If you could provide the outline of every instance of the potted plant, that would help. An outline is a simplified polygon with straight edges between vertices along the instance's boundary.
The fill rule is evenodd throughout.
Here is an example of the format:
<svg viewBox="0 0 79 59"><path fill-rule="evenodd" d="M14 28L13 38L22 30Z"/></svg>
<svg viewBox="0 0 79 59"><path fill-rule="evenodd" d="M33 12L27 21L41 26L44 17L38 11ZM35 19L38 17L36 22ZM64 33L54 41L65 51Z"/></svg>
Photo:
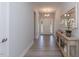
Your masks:
<svg viewBox="0 0 79 59"><path fill-rule="evenodd" d="M65 30L66 32L66 36L71 37L72 29L72 24L73 26L72 21L72 20L69 14L65 16L65 22L66 20L65 25L67 29Z"/></svg>
<svg viewBox="0 0 79 59"><path fill-rule="evenodd" d="M67 21L67 29L65 30L66 32L66 36L71 37L72 30L71 29L70 21Z"/></svg>

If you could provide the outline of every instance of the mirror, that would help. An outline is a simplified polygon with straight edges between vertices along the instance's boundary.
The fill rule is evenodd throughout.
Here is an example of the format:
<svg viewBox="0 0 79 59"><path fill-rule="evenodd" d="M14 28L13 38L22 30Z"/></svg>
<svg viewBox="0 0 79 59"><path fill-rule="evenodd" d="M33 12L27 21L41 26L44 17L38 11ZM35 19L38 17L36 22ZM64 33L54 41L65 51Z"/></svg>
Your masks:
<svg viewBox="0 0 79 59"><path fill-rule="evenodd" d="M61 16L61 23L64 28L66 35L66 36L71 37L73 35L71 34L73 30L77 28L77 24L76 13L76 8L75 7L71 9L68 11L68 12Z"/></svg>
<svg viewBox="0 0 79 59"><path fill-rule="evenodd" d="M77 23L76 16L75 7L73 8L63 15L61 17L61 24L65 26L63 27L67 30L71 30L77 28Z"/></svg>

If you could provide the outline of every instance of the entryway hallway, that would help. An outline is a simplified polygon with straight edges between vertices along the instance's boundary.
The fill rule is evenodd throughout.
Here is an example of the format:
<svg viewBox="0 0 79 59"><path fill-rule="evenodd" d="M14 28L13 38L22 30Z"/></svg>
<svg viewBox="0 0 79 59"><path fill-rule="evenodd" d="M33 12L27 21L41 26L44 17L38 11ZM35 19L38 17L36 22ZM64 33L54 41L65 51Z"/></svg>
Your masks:
<svg viewBox="0 0 79 59"><path fill-rule="evenodd" d="M57 46L53 35L40 35L39 39L36 39L34 42L34 43L25 56L26 57L61 57L62 55L60 52L59 48Z"/></svg>
<svg viewBox="0 0 79 59"><path fill-rule="evenodd" d="M68 16L67 18L72 16L74 17L69 19L73 20L73 22L75 26L73 30L72 31L72 35L78 37L79 37L79 21L77 21L79 18L79 12L76 10L79 10L79 3L71 2L0 2L0 57L63 57L64 55L71 56L75 56L77 54L79 57L79 54L77 53L74 53L76 52L74 51L79 52L78 44L74 41L75 42L74 44L76 45L69 46L69 41L66 41L67 43L65 44L65 39L60 39L62 37L62 33L66 32L66 29L65 29L67 24L65 22L66 19L63 19L65 18L60 16L66 16L64 15ZM73 12L71 13L73 14L68 13L66 13L72 9L73 7L75 11ZM57 36L56 34L57 32L61 32L60 36L59 35ZM61 49L60 50L60 45L63 48ZM67 47L70 47L70 49L65 48ZM76 47L77 45L77 49L73 47ZM62 51L66 53L61 53ZM59 39L58 37L58 36L61 37ZM59 43L58 45L55 43ZM58 39L56 40L57 37ZM77 43L79 40L79 38L78 40ZM72 38L71 40L73 40ZM46 35L47 34L49 35Z"/></svg>

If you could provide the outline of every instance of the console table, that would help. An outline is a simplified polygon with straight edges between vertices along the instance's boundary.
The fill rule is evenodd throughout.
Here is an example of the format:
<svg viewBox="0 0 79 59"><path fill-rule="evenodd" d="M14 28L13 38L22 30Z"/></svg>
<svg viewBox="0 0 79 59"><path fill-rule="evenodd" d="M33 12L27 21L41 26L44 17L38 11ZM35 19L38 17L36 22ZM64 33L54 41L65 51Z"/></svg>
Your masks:
<svg viewBox="0 0 79 59"><path fill-rule="evenodd" d="M63 56L68 57L75 57L79 56L79 38L75 37L67 37L64 33L58 32L56 32L56 41L58 46L60 50L63 55Z"/></svg>

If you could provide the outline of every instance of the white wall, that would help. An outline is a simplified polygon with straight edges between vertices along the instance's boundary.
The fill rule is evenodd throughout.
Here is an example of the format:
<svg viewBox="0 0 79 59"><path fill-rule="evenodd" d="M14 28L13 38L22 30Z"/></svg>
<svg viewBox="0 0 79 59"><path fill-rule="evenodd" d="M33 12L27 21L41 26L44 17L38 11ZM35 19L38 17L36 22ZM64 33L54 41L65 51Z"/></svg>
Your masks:
<svg viewBox="0 0 79 59"><path fill-rule="evenodd" d="M2 2L0 2L0 56L8 56L8 39L6 42L2 43L1 43L3 38L4 40L5 38L9 39L8 36L9 38L8 27L8 19L9 21L8 17L9 19L8 13L9 15L8 10L9 12L8 8L8 6L9 8L8 3Z"/></svg>
<svg viewBox="0 0 79 59"><path fill-rule="evenodd" d="M60 8L56 8L55 16L54 25L54 36L57 30L58 32L59 27L60 29L60 24L59 26L60 22L61 18L60 20L61 12L61 8L59 7Z"/></svg>
<svg viewBox="0 0 79 59"><path fill-rule="evenodd" d="M34 21L35 19L35 39L38 39L39 37L39 13L37 9L35 12L36 13L35 17Z"/></svg>
<svg viewBox="0 0 79 59"><path fill-rule="evenodd" d="M34 29L33 16L31 7L31 3L26 2L28 3L22 3L18 2L20 3L10 3L10 10L9 14L10 12L9 17L10 17L9 20L9 24L10 22L9 27L9 56L23 56L21 55L25 54L25 50L26 52L31 45L32 45L34 37Z"/></svg>
<svg viewBox="0 0 79 59"><path fill-rule="evenodd" d="M76 7L77 11L76 9L77 12L76 12L77 24L77 28L74 30L73 35L79 38L79 10L78 12L79 9L79 2L77 2L77 5L76 3L77 6Z"/></svg>
<svg viewBox="0 0 79 59"><path fill-rule="evenodd" d="M75 4L77 3L73 2L65 2L63 3L61 9L62 7L61 11L63 11L61 13L63 14L67 12L74 7L75 7Z"/></svg>

